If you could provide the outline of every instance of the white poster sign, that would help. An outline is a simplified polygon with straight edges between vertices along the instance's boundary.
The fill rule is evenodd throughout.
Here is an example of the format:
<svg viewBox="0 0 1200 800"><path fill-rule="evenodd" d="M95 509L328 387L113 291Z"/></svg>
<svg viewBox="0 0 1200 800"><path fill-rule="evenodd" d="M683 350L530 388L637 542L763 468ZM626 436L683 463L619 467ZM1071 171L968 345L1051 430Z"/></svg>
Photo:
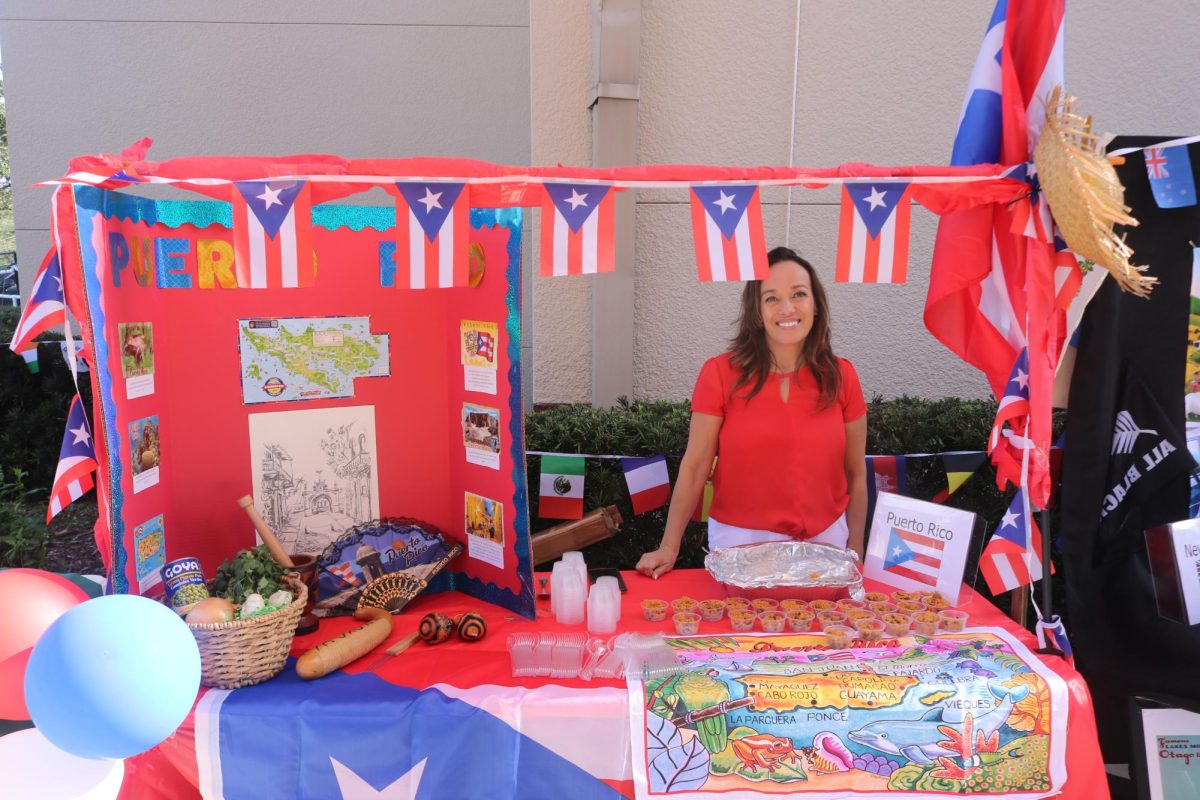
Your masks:
<svg viewBox="0 0 1200 800"><path fill-rule="evenodd" d="M966 511L880 491L876 503L864 565L864 576L902 590L937 590L952 604L956 603L961 588L976 515Z"/></svg>

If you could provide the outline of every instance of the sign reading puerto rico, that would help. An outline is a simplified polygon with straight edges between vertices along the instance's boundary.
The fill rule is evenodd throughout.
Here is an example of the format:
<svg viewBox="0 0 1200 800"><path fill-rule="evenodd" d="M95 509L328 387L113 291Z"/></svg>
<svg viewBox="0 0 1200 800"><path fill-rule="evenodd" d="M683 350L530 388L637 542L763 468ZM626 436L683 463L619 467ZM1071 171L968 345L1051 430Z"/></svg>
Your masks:
<svg viewBox="0 0 1200 800"><path fill-rule="evenodd" d="M904 590L937 590L952 604L956 603L961 587L975 521L974 513L881 491L878 497L871 526L864 568L864 577Z"/></svg>

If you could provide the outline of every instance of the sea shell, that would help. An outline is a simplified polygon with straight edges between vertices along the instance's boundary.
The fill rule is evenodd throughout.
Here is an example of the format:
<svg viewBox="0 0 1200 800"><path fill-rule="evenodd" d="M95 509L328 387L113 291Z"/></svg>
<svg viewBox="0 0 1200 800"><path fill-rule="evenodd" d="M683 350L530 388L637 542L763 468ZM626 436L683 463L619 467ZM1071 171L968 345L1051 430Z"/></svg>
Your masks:
<svg viewBox="0 0 1200 800"><path fill-rule="evenodd" d="M398 572L384 575L372 581L363 589L357 604L357 609L372 608L380 608L396 614L428 584L406 572Z"/></svg>

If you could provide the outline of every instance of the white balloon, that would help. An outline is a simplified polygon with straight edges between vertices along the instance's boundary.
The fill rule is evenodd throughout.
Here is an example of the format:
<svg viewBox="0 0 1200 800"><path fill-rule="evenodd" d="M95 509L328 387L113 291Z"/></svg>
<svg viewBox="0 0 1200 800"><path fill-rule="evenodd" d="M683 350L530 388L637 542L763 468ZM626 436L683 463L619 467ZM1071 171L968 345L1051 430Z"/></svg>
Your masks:
<svg viewBox="0 0 1200 800"><path fill-rule="evenodd" d="M2 793L6 800L116 800L124 775L123 760L92 760L66 753L51 743L35 728L28 728L0 737L0 773L4 783Z"/></svg>

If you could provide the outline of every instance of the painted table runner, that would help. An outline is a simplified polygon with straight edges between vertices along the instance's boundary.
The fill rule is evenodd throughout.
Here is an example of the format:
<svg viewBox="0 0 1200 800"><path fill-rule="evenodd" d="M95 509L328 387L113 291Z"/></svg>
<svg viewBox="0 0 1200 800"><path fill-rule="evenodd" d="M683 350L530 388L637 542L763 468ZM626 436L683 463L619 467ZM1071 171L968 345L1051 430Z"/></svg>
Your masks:
<svg viewBox="0 0 1200 800"><path fill-rule="evenodd" d="M1036 798L1058 793L1066 779L1067 686L1010 634L998 628L973 628L960 633L856 643L848 650L829 650L822 634L720 636L672 640L685 673L630 682L630 703L636 796L719 797L729 800L769 793L809 794L823 798L930 798L958 794L1011 798Z"/></svg>

